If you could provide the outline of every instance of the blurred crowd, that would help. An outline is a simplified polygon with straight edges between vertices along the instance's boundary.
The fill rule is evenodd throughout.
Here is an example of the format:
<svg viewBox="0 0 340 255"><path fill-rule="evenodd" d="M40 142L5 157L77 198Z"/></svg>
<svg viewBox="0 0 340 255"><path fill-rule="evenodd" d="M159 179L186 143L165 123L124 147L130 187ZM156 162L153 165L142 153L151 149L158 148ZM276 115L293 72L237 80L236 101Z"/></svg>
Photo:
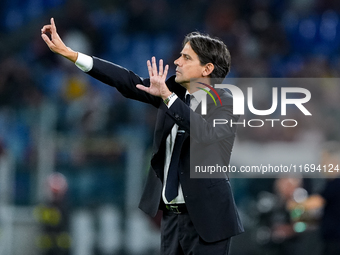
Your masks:
<svg viewBox="0 0 340 255"><path fill-rule="evenodd" d="M58 31L65 44L74 50L105 59L126 67L143 77L148 77L146 62L153 55L170 64L170 75L174 73L173 61L178 57L185 34L196 30L221 38L229 48L232 56L232 67L229 77L243 78L338 78L340 74L340 1L324 0L227 0L113 0L84 1L78 0L5 0L0 2L0 155L9 152L13 155L17 163L15 204L33 204L31 190L32 175L37 163L38 132L41 109L47 105L54 105L57 114L53 129L57 138L56 169L68 176L72 203L80 206L103 201L122 203L122 198L112 198L111 193L122 189L123 174L118 174L124 167L124 152L116 138L127 129L139 129L147 150L150 146L155 117L153 108L125 99L113 89L87 76L70 63L51 52L40 37L40 28L47 23L52 15L55 19ZM255 141L261 143L277 141L290 142L311 139L318 141L339 140L340 114L338 104L340 100L340 88L334 79L329 84L325 82L310 87L312 98L308 106L314 116L307 119L297 108L291 115L300 121L299 127L292 129L240 128L238 132L240 141ZM271 104L271 96L259 98L258 105L268 109ZM104 190L100 194L102 200L89 191L89 182L93 190ZM260 88L259 93L270 95L271 87Z"/></svg>
<svg viewBox="0 0 340 255"><path fill-rule="evenodd" d="M179 54L184 35L196 29L223 39L230 49L232 57L232 68L229 77L245 78L268 77L311 77L324 78L339 77L340 67L340 42L339 5L334 1L303 0L295 1L227 1L218 0L210 1L203 0L197 1L136 0L124 1L63 1L17 0L1 2L0 36L4 39L1 46L0 65L0 98L2 130L7 130L11 133L18 129L21 135L28 126L27 120L19 119L14 128L6 128L6 118L15 118L7 111L36 108L45 100L57 102L65 114L60 122L60 127L83 132L114 132L115 125L131 123L137 118L128 113L127 101L108 88L91 79L59 57L50 52L41 39L39 33L41 27L48 22L51 15L55 16L60 35L68 46L76 50L112 61L130 69L143 77L147 77L146 60L154 55L171 64L170 74L174 73L173 61ZM335 129L339 116L337 109L339 90L338 86L321 85L312 89L312 101L320 115L332 116L325 125L321 125L322 117L316 116L312 125L322 130L322 135L328 139L340 138ZM245 129L240 138L262 141L271 140L296 140L295 134L286 134L281 136L276 133L268 137L258 131ZM1 144L10 146L8 140L11 135L4 131L2 135ZM16 148L22 152L28 150L29 136L23 148ZM152 118L144 121L146 125L153 126ZM270 104L271 97L265 97L264 103ZM118 106L122 110L118 113L114 109Z"/></svg>

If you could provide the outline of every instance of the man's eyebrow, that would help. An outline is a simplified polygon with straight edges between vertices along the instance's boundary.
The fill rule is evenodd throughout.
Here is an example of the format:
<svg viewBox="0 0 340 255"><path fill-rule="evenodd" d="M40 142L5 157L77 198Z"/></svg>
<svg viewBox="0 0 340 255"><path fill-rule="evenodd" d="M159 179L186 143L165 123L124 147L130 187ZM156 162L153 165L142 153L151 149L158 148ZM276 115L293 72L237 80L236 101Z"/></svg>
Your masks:
<svg viewBox="0 0 340 255"><path fill-rule="evenodd" d="M191 58L192 57L188 54L181 52L180 54L187 57Z"/></svg>

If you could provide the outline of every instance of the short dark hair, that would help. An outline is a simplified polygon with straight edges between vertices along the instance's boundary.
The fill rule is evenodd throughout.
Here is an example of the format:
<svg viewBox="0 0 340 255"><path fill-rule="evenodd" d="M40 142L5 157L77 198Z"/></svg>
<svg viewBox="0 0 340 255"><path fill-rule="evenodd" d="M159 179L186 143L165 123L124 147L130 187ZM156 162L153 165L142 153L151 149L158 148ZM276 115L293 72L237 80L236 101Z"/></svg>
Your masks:
<svg viewBox="0 0 340 255"><path fill-rule="evenodd" d="M208 63L212 63L214 65L214 69L210 75L210 78L219 78L223 80L230 70L231 60L230 52L225 44L221 40L217 38L213 38L208 35L197 32L194 32L187 34L183 42L183 47L188 41L193 50L198 56L201 64L204 65Z"/></svg>

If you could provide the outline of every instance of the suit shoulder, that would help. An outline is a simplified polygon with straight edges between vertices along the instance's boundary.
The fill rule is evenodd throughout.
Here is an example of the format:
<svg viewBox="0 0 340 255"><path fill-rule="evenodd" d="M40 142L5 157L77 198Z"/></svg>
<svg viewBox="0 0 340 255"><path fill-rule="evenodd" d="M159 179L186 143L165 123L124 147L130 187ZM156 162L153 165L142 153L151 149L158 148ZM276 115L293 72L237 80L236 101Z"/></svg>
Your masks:
<svg viewBox="0 0 340 255"><path fill-rule="evenodd" d="M217 91L220 97L222 102L224 103L222 104L228 105L232 105L233 103L233 95L230 93L231 92L225 89L218 89L218 91Z"/></svg>
<svg viewBox="0 0 340 255"><path fill-rule="evenodd" d="M173 92L179 96L181 98L185 95L186 91L186 89L175 81L175 75L173 75L167 79L166 84L168 86L169 90Z"/></svg>

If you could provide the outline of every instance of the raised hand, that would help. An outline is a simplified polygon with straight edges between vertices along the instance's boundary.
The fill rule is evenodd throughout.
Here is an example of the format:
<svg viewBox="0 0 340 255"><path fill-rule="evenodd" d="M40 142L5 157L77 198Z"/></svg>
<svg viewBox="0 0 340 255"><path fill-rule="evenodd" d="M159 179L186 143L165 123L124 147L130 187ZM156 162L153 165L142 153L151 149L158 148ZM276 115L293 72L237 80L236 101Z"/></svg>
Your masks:
<svg viewBox="0 0 340 255"><path fill-rule="evenodd" d="M45 42L52 52L59 54L72 61L72 62L76 62L78 55L78 53L74 51L65 45L57 32L57 29L54 20L54 18L51 18L51 24L45 25L41 30L41 36L42 38ZM51 38L49 38L48 34L50 34Z"/></svg>
<svg viewBox="0 0 340 255"><path fill-rule="evenodd" d="M173 93L167 88L166 83L165 83L169 67L167 64L163 70L163 62L162 58L159 62L159 70L157 70L156 58L152 57L151 63L148 59L147 64L150 80L150 87L146 87L140 84L136 85L137 88L155 96L162 97L163 101L165 99Z"/></svg>

